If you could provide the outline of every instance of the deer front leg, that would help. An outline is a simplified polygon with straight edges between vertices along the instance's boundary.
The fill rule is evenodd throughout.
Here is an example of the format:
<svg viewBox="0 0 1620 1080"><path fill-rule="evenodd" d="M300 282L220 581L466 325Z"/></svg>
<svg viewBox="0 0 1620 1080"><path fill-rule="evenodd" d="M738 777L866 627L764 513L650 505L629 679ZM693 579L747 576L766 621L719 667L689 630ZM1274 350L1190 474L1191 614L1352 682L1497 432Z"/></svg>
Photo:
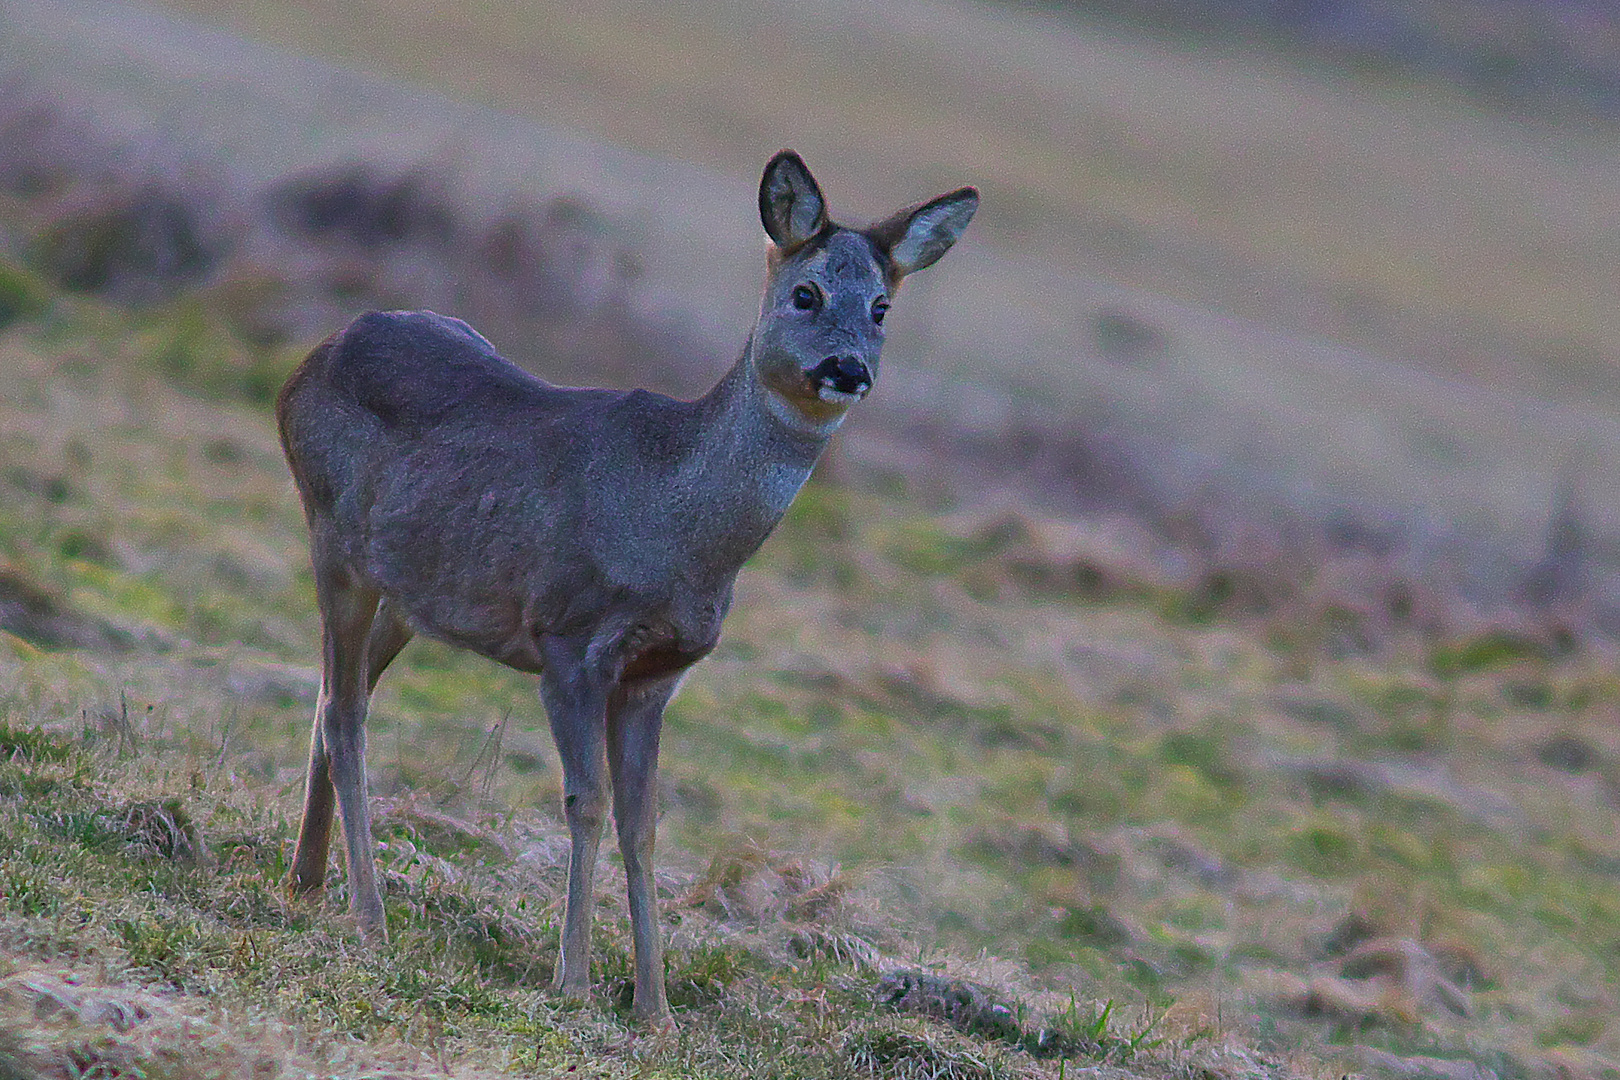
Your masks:
<svg viewBox="0 0 1620 1080"><path fill-rule="evenodd" d="M614 815L627 878L629 908L635 955L634 1017L649 1022L667 1021L669 1014L664 981L662 932L659 923L653 860L658 812L657 761L663 711L679 683L678 677L632 688L621 688L611 698L606 731L614 797Z"/></svg>
<svg viewBox="0 0 1620 1080"><path fill-rule="evenodd" d="M563 804L571 840L561 953L552 986L573 999L587 997L590 983L589 966L594 877L602 829L606 815L605 725L606 695L601 680L587 670L581 653L552 638L540 642L545 664L540 691L564 772Z"/></svg>

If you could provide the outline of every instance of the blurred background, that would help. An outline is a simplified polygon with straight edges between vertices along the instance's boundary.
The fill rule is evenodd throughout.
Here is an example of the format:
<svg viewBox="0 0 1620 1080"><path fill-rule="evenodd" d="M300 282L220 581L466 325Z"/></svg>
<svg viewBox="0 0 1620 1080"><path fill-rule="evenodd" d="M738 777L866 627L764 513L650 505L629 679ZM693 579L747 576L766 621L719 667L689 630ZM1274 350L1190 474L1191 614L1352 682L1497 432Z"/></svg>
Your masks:
<svg viewBox="0 0 1620 1080"><path fill-rule="evenodd" d="M1259 528L1287 547L1309 539L1386 556L1481 605L1582 598L1585 618L1620 627L1616 579L1616 215L1620 206L1612 121L1620 75L1615 24L1604 5L1573 3L940 3L486 5L466 12L432 4L174 2L158 8L28 2L6 9L4 186L26 211L69 233L45 258L61 282L136 300L226 281L261 337L308 340L361 304L451 307L481 322L507 351L556 378L648 381L675 392L697 390L730 361L754 312L759 228L748 211L758 166L779 145L804 153L845 218L858 221L967 181L984 188L985 207L964 251L910 288L894 332L883 395L850 426L844 467L950 498L995 489L1061 509L1124 509L1218 545ZM125 188L121 221L90 224L73 202L92 186Z"/></svg>
<svg viewBox="0 0 1620 1080"><path fill-rule="evenodd" d="M763 238L754 202L760 167L782 146L802 153L842 222L858 223L970 182L984 199L966 239L896 302L881 376L756 573L720 674L774 673L767 701L699 677L672 717L668 831L701 852L720 832L825 827L842 859L908 865L897 887L947 941L1019 956L1050 988L1076 973L1190 1001L1259 1000L1253 1031L1305 1018L1331 1040L1389 1047L1373 1066L1429 1077L1454 1058L1505 1075L1615 1075L1620 854L1608 825L1620 796L1620 688L1611 672L1620 602L1620 11L1595 0L897 0L441 3L436 0L0 0L0 252L25 283L0 288L0 323L39 317L49 295L90 296L129 317L170 389L267 416L269 396L300 353L362 308L423 306L468 318L506 354L550 380L699 393L737 356L757 308ZM849 758L851 800L877 789L920 823L899 831L703 780L717 752L701 710L782 724L770 747L803 745L822 701L903 719L896 745L965 737L984 760ZM299 629L228 613L187 640L247 641L282 663L312 641L293 504L264 426L264 492L279 539L230 540L275 571L199 572L271 609L297 594ZM7 537L3 555L61 591L111 589L84 561L165 584L162 530L121 544L79 524ZM72 508L74 458L17 389L6 463L15 499ZM38 645L44 603L0 567L0 617ZM120 598L61 640L84 648L138 632ZM264 722L303 713L309 675L298 668ZM549 769L543 734L510 767ZM296 752L275 750L265 776L297 775ZM393 706L456 712L426 691ZM64 384L53 374L26 392L51 402ZM45 320L40 355L67 356Z"/></svg>

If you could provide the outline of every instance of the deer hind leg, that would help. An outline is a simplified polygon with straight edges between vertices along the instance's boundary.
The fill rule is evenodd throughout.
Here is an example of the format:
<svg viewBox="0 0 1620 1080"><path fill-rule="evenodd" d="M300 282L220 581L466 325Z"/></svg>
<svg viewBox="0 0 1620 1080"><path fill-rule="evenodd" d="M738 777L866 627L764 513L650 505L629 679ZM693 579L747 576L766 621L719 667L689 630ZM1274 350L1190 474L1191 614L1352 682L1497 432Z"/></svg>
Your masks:
<svg viewBox="0 0 1620 1080"><path fill-rule="evenodd" d="M289 886L290 893L295 899L322 891L328 862L330 834L334 806L329 757L325 748L321 718L325 711L324 702L318 709L313 727L304 816ZM408 625L396 615L385 599L379 606L368 637L366 652L368 668L367 693L373 691L382 673L413 635Z"/></svg>
<svg viewBox="0 0 1620 1080"><path fill-rule="evenodd" d="M379 605L369 635L366 647L368 673L367 678L367 695L373 692L382 674L415 634L388 600L384 598Z"/></svg>
<svg viewBox="0 0 1620 1080"><path fill-rule="evenodd" d="M303 815L287 888L290 900L313 897L323 891L328 859L333 807L333 791L330 776L330 765L323 737L321 717L325 710L326 695L323 685L312 729L310 755L307 773Z"/></svg>
<svg viewBox="0 0 1620 1080"><path fill-rule="evenodd" d="M648 1021L667 1020L669 1013L664 984L663 947L653 872L653 857L658 809L656 768L663 712L680 679L673 678L647 686L617 690L610 701L606 729L614 802L614 816L627 877L629 909L635 953L634 1017Z"/></svg>
<svg viewBox="0 0 1620 1080"><path fill-rule="evenodd" d="M571 839L566 902L559 963L553 981L554 988L571 997L581 998L589 994L589 963L594 877L601 835L607 812L605 754L606 695L601 680L588 670L582 656L554 639L541 639L544 663L540 691L564 772L564 809Z"/></svg>
<svg viewBox="0 0 1620 1080"><path fill-rule="evenodd" d="M367 645L379 601L378 593L359 584L333 562L316 556L317 595L323 622L323 678L312 737L304 813L289 888L293 896L319 891L326 869L334 796L343 826L352 912L364 937L385 937L382 902L377 885L366 788L364 724L368 691Z"/></svg>

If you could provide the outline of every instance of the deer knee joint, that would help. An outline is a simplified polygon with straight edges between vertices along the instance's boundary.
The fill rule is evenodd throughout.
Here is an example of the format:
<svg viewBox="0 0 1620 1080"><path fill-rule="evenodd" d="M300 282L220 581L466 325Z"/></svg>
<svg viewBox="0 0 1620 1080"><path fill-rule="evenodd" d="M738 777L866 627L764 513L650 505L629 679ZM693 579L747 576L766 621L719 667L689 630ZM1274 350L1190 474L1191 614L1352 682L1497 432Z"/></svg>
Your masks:
<svg viewBox="0 0 1620 1080"><path fill-rule="evenodd" d="M565 815L571 827L578 825L596 829L601 827L606 818L607 802L604 792L598 790L565 793L563 800Z"/></svg>

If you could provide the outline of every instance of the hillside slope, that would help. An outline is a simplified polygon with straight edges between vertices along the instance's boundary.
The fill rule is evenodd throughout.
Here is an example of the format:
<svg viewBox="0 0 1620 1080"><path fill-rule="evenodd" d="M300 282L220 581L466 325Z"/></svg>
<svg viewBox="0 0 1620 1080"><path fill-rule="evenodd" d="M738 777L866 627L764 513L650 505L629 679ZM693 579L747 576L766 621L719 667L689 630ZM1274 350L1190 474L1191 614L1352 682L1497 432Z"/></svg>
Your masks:
<svg viewBox="0 0 1620 1080"><path fill-rule="evenodd" d="M125 130L154 132L223 156L249 180L352 159L441 168L474 205L499 204L514 192L583 195L637 251L640 271L627 300L644 319L673 328L713 367L736 350L758 286L752 174L769 149L790 141L810 156L838 207L856 217L972 179L986 187L986 208L964 248L897 306L884 393L849 434L853 462L927 487L953 478L935 462L972 465L970 448L1034 439L1056 462L1029 493L1064 508L1120 501L1107 482L1064 464L1063 432L1083 432L1086 453L1125 460L1135 496L1173 513L1204 500L1395 534L1411 562L1444 575L1460 559L1475 594L1507 599L1539 558L1563 491L1575 492L1590 594L1616 594L1613 554L1619 531L1610 293L1614 263L1603 254L1615 170L1600 134L1513 123L1437 95L1316 77L1247 53L1187 53L1094 32L1033 13L923 0L871 10L839 4L762 9L735 23L717 7L486 7L446 27L424 3L361 19L317 5L198 8L201 15L509 109L501 113L258 47L142 8L80 0L0 6L0 59ZM943 447L894 434L923 429L968 437ZM661 385L692 386L690 372L648 372ZM1136 327L1148 348L1120 347L1119 327Z"/></svg>
<svg viewBox="0 0 1620 1080"><path fill-rule="evenodd" d="M280 903L315 689L317 637L301 523L274 441L266 389L296 354L243 344L192 299L137 315L59 298L13 273L30 310L0 338L0 891L9 978L49 971L204 996L230 1010L263 1010L315 1031L519 1071L581 1060L713 1076L747 1075L763 1052L782 1076L1057 1075L1052 1049L1150 1074L1236 1076L1325 1070L1320 1054L1407 1075L1602 1073L1620 1062L1620 878L1612 814L1620 790L1619 689L1610 658L1499 630L1448 638L1408 624L1356 645L1367 626L1324 579L1264 616L1227 604L1235 580L1164 578L1146 535L1124 518L1088 523L971 512L940 519L905 501L813 484L743 578L721 650L698 668L667 717L661 862L684 1033L673 1043L622 1042L614 1006L627 973L621 900L603 884L606 999L575 1015L536 992L551 964L562 849L555 756L526 679L432 643L413 643L379 690L370 742L394 945L375 957L358 952L341 921ZM997 986L1018 1026L986 1026L913 983L883 981L906 971Z"/></svg>
<svg viewBox="0 0 1620 1080"><path fill-rule="evenodd" d="M394 945L364 954L342 923L339 874L326 910L288 909L280 898L317 679L318 638L298 510L273 437L268 399L303 349L358 305L426 303L471 314L499 346L556 378L694 388L723 369L750 317L759 258L751 165L681 165L117 3L0 3L0 213L0 367L0 1075L338 1073L594 1070L602 1075L1062 1076L1079 1069L1195 1079L1375 1071L1410 1077L1610 1076L1620 1069L1619 679L1584 601L1617 555L1604 514L1613 418L1599 383L1446 368L1462 352L1400 361L1192 304L1196 274L1158 296L1030 248L1005 217L900 298L885 372L859 423L743 578L721 648L698 668L667 718L660 862L681 1034L645 1039L623 1026L624 925L616 886L603 882L601 995L575 1010L539 992L552 965L560 858L556 759L527 681L426 641L413 644L379 689L371 746ZM930 49L982 29L983 56L1083 49L1104 89L1163 78L1131 101L1181 131L1188 101L1224 134L1266 121L1204 86L1246 86L1254 72L984 10L905 4L823 33L839 3L804 11L792 41L895 41L888 18L944 10ZM939 161L904 173L870 135L857 162L831 136L808 151L837 206L866 212L973 177ZM1365 88L1313 98L1282 69L1269 75L1351 150L1381 145L1392 114L1435 133ZM1539 185L1550 170L1474 129L1436 145ZM394 56L446 64L405 5ZM625 42L609 22L568 42L601 57ZM1251 284L1223 255L1208 265L1236 298ZM1181 249L1154 242L1135 250L1149 266ZM1482 614L1466 592L1515 600Z"/></svg>

